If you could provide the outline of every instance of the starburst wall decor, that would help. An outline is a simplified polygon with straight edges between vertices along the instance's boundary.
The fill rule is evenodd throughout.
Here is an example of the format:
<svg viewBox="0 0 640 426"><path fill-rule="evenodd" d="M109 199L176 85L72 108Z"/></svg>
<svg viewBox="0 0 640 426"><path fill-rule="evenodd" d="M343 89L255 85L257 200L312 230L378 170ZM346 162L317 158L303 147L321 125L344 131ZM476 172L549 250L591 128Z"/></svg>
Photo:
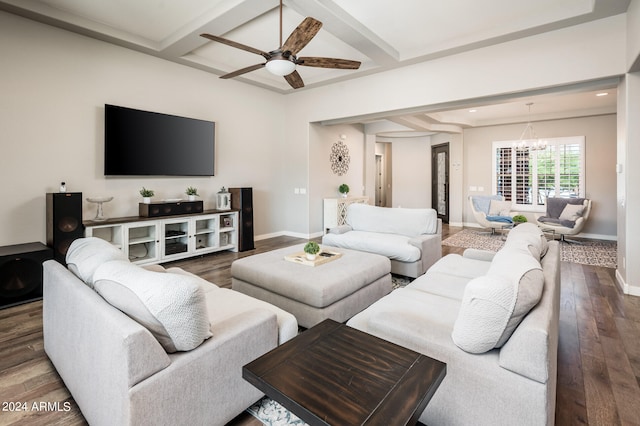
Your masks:
<svg viewBox="0 0 640 426"><path fill-rule="evenodd" d="M333 173L341 176L348 172L350 160L349 151L348 147L341 140L335 143L334 143L331 149L330 160Z"/></svg>

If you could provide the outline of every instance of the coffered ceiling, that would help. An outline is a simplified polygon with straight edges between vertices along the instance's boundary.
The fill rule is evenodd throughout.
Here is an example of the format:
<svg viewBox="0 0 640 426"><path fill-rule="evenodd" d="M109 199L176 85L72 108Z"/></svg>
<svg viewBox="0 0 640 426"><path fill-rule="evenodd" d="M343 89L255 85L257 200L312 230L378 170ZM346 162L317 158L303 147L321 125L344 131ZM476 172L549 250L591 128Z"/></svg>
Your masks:
<svg viewBox="0 0 640 426"><path fill-rule="evenodd" d="M307 89L311 88L511 40L623 13L627 10L629 0L439 0L405 0L393 2L385 0L284 0L283 17L284 40L308 15L324 23L322 29L301 52L300 56L316 56L356 60L363 62L359 70L341 70L306 67L297 67ZM0 9L32 19L219 75L264 62L261 56L202 38L201 33L213 34L267 52L279 48L279 0L0 0ZM285 94L294 91L283 78L271 74L263 68L235 78L244 82ZM439 115L421 116L396 121L416 127L422 121L449 121L454 113L438 111ZM488 107L473 118L461 118L469 104L455 113L456 121L481 120L492 121ZM518 98L517 108L509 114L522 117L526 111L523 100ZM605 100L598 98L590 109L600 108L605 101L612 102L611 96ZM532 112L542 113L544 102ZM505 114L497 108L494 113ZM486 118L477 118L486 113Z"/></svg>

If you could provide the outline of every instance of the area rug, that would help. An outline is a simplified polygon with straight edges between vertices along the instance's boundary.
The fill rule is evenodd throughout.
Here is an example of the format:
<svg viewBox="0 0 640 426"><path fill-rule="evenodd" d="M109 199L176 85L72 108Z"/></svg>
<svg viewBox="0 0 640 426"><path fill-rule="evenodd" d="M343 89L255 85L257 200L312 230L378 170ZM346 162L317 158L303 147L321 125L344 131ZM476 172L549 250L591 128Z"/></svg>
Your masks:
<svg viewBox="0 0 640 426"><path fill-rule="evenodd" d="M392 274L392 281L394 291L395 289L404 287L413 281L413 278L408 277L400 275Z"/></svg>
<svg viewBox="0 0 640 426"><path fill-rule="evenodd" d="M287 426L291 425L298 426L304 426L307 424L277 402L265 396L260 400L246 410L247 412L267 426Z"/></svg>
<svg viewBox="0 0 640 426"><path fill-rule="evenodd" d="M560 243L561 257L561 261L612 268L617 268L617 243L614 241L596 240L583 240L582 244ZM497 251L503 246L504 242L501 235L482 234L477 231L469 229L464 229L443 241L443 245L458 247L479 249L493 251Z"/></svg>

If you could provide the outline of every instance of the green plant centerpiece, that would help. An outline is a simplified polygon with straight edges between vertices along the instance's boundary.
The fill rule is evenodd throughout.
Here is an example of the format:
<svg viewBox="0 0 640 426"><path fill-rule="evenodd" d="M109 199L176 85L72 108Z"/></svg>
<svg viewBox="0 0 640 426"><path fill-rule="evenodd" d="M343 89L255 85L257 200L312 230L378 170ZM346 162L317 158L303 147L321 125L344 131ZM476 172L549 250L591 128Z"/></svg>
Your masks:
<svg viewBox="0 0 640 426"><path fill-rule="evenodd" d="M194 201L195 199L195 197L199 196L198 191L197 193L197 188L191 186L186 188L185 194L188 195L190 201Z"/></svg>
<svg viewBox="0 0 640 426"><path fill-rule="evenodd" d="M309 241L304 247L303 249L305 253L308 260L315 260L316 256L320 252L320 248L319 244L313 241Z"/></svg>
<svg viewBox="0 0 640 426"><path fill-rule="evenodd" d="M513 217L512 219L515 224L519 224L524 223L528 221L526 217L523 215L519 214L514 216Z"/></svg>
<svg viewBox="0 0 640 426"><path fill-rule="evenodd" d="M343 183L343 184L340 185L338 189L344 198L345 197L347 196L350 190L349 186L348 185Z"/></svg>
<svg viewBox="0 0 640 426"><path fill-rule="evenodd" d="M155 194L153 190L147 189L144 186L139 192L140 194L143 198L143 202L147 204L151 203L150 202L151 196L152 198Z"/></svg>

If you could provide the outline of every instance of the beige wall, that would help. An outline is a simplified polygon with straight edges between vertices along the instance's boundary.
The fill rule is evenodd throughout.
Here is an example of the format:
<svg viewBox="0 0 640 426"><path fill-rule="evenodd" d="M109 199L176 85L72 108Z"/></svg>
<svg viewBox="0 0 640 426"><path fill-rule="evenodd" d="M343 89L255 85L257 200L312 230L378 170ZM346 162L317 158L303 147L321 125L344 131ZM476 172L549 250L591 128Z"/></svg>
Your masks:
<svg viewBox="0 0 640 426"><path fill-rule="evenodd" d="M442 58L327 86L293 93L287 96L286 116L287 124L285 157L293 180L303 176L307 178L310 169L303 165L309 161L309 123L317 122L439 104L483 97L565 85L577 82L586 82L623 74L625 70L625 17L621 15L548 33ZM317 232L316 228L303 213L308 211L310 205L287 189L288 223L293 231L304 233ZM530 63L545 64L564 64L561 66L534 66L529 73L521 66L522 61L515 58L526 58ZM309 193L310 200L321 195Z"/></svg>
<svg viewBox="0 0 640 426"><path fill-rule="evenodd" d="M617 233L616 222L616 193L613 189L616 185L616 131L617 125L616 114L592 117L539 122L534 123L537 136L542 137L585 136L586 185L586 196L594 200L592 211L588 224L584 228L584 234L601 238L615 239ZM463 192L465 199L468 195L492 193L492 142L497 141L518 139L524 125L491 126L464 130L465 151L464 156L465 174L463 182ZM470 224L475 223L469 208L465 205L464 222ZM483 187L483 191L470 192L470 186Z"/></svg>
<svg viewBox="0 0 640 426"><path fill-rule="evenodd" d="M340 196L337 188L345 182L350 188L349 196L363 196L365 191L364 183L365 173L365 137L361 125L346 125L324 126L317 124L310 124L309 163L310 176L309 183L309 193L316 195L309 198L309 221L314 224L312 233L319 233L323 227L323 220L322 216L323 208L322 199L327 198L335 198ZM349 151L350 161L347 173L340 176L332 171L330 160L331 149L333 144L339 141L342 134L346 137L343 141Z"/></svg>
<svg viewBox="0 0 640 426"><path fill-rule="evenodd" d="M215 193L223 186L254 186L255 228L257 235L286 231L287 225L281 213L282 201L278 199L286 172L281 154L284 134L284 96L237 82L220 80L213 75L11 15L0 11L0 77L0 169L3 202L0 206L0 245L45 240L45 192L58 191L59 181L66 181L68 190L83 193L83 197L109 195L116 198L104 206L105 214L112 217L138 215L139 189L143 186L154 189L158 199L183 197L186 186L197 186L207 209L215 206ZM216 177L105 178L103 174L103 155L104 103L216 121ZM95 206L84 201L84 219L95 216Z"/></svg>

